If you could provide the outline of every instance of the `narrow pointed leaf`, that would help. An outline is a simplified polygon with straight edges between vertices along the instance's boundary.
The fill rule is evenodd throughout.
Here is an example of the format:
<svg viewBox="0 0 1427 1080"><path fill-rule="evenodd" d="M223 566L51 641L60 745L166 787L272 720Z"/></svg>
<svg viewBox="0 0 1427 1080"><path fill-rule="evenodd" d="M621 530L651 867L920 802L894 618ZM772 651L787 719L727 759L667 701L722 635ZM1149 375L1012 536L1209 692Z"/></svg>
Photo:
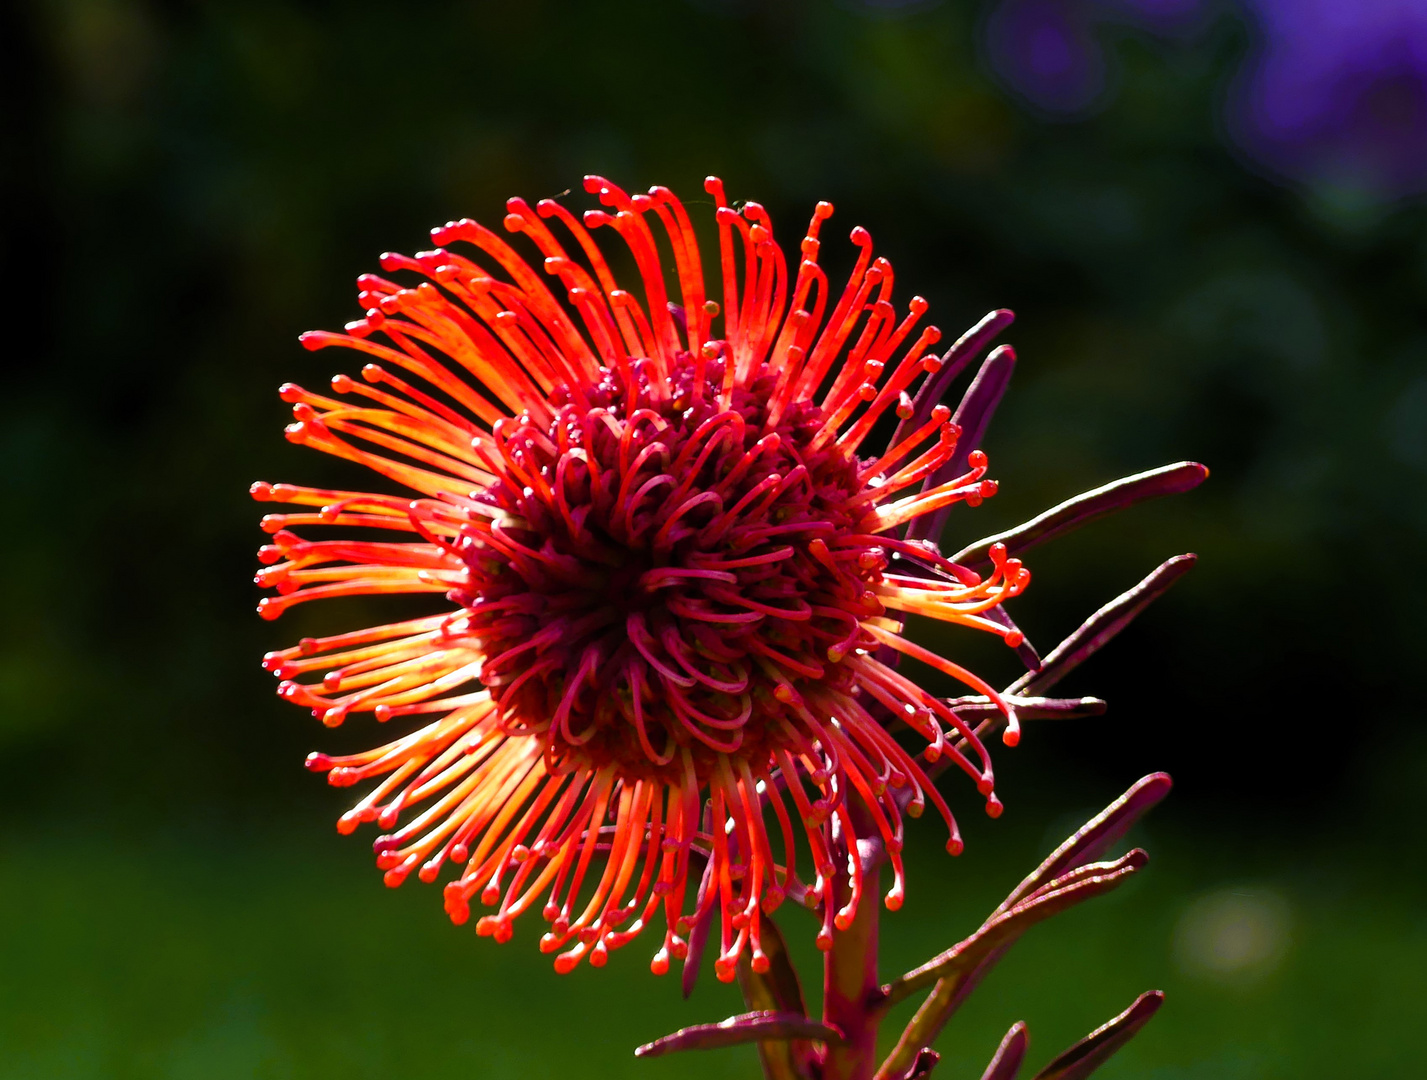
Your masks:
<svg viewBox="0 0 1427 1080"><path fill-rule="evenodd" d="M1003 698L1011 704L1021 719L1073 719L1103 714L1107 707L1105 700L1093 697L1055 698L1009 694L1003 693ZM1004 715L996 704L982 696L968 696L947 700L948 706L970 724L988 720L1004 721ZM978 737L985 734L978 730Z"/></svg>
<svg viewBox="0 0 1427 1080"><path fill-rule="evenodd" d="M954 456L932 473L924 483L923 490L928 490L964 474L968 468L968 454L980 448L991 419L1007 388L1016 360L1015 351L1008 346L1000 346L988 356L963 398L952 419L962 430ZM912 539L938 538L951 508L947 506L915 520L908 528L908 537Z"/></svg>
<svg viewBox="0 0 1427 1080"><path fill-rule="evenodd" d="M1113 863L1087 865L1050 882L1009 910L999 909L973 936L883 988L882 1008L886 1009L935 979L935 986L902 1033L894 1049L876 1073L876 1080L889 1080L908 1067L919 1048L930 1044L964 1001L1027 928L1090 897L1111 890L1146 863L1146 853L1136 850Z"/></svg>
<svg viewBox="0 0 1427 1080"><path fill-rule="evenodd" d="M950 1018L980 982L995 966L1010 947L1009 942L988 954L965 978L940 980L919 1008L900 1036L896 1045L877 1071L874 1080L889 1080L900 1069L905 1069L916 1053L916 1047L934 1041Z"/></svg>
<svg viewBox="0 0 1427 1080"><path fill-rule="evenodd" d="M694 1025L638 1047L635 1051L637 1057L652 1057L679 1051L716 1048L775 1039L812 1039L830 1042L841 1042L842 1034L835 1027L797 1014L763 1011L756 1011L730 1017L717 1023Z"/></svg>
<svg viewBox="0 0 1427 1080"><path fill-rule="evenodd" d="M888 445L895 445L929 420L936 405L940 403L951 383L986 346L1015 321L1013 312L1003 309L990 312L953 344L941 358L943 366L938 372L925 380L914 399L912 415L899 423Z"/></svg>
<svg viewBox="0 0 1427 1080"><path fill-rule="evenodd" d="M929 1044L982 978L999 962L1018 934L997 942L990 935L1006 928L1015 911L1041 904L1074 903L1093 894L1081 883L1105 876L1092 861L1125 835L1135 822L1167 795L1173 784L1168 774L1158 773L1145 776L1062 844L1006 898L979 931L930 964L953 958L962 967L950 964L902 1034L898 1043L877 1073L877 1080L889 1080L910 1065L918 1049ZM917 979L920 969L884 988L884 1009L914 990L909 983ZM1132 858L1144 859L1144 853L1136 851L1111 866L1129 867Z"/></svg>
<svg viewBox="0 0 1427 1080"><path fill-rule="evenodd" d="M1194 565L1197 557L1191 553L1169 559L1139 583L1100 609L1045 657L1039 671L1022 676L1006 689L1010 694L1043 694L1111 640L1156 599L1163 594Z"/></svg>
<svg viewBox="0 0 1427 1080"><path fill-rule="evenodd" d="M982 1080L1013 1080L1018 1072L1028 1046L1028 1034L1025 1022L1016 1022L1004 1037L983 1075Z"/></svg>
<svg viewBox="0 0 1427 1080"><path fill-rule="evenodd" d="M884 988L886 1004L890 1006L934 982L945 980L962 982L993 952L1019 938L1029 927L1086 899L1113 890L1148 861L1145 852L1136 849L1115 862L1079 867L1054 880L1010 906L1004 905L974 934L921 966L905 974Z"/></svg>
<svg viewBox="0 0 1427 1080"><path fill-rule="evenodd" d="M789 956L784 938L775 922L766 913L760 916L760 934L761 946L770 963L769 971L760 975L741 959L738 971L741 988L752 1009L806 1014L806 1005L800 981Z"/></svg>
<svg viewBox="0 0 1427 1080"><path fill-rule="evenodd" d="M1034 1080L1084 1080L1134 1036L1149 1020L1162 1005L1164 996L1161 991L1150 991L1143 994L1125 1011L1064 1052L1037 1074Z"/></svg>
<svg viewBox="0 0 1427 1080"><path fill-rule="evenodd" d="M1030 672L1039 671L1042 665L1041 659L1033 646L1004 608L999 604L983 613L986 618L1021 634L1022 639L1020 644L1014 650Z"/></svg>
<svg viewBox="0 0 1427 1080"><path fill-rule="evenodd" d="M769 970L761 974L754 971L747 951L740 957L737 967L737 977L745 1002L751 1010L805 1016L807 1011L799 979L788 953L780 930L770 917L761 916L761 946L770 963ZM760 1041L759 1052L767 1080L811 1080L815 1058L811 1041L802 1039Z"/></svg>
<svg viewBox="0 0 1427 1080"><path fill-rule="evenodd" d="M1013 706L1020 720L1066 720L1101 715L1108 709L1105 701L1096 697L1056 698L1017 695L1008 690L1002 692L1002 698ZM949 707L969 725L973 725L976 736L984 741L991 735L1005 726L1005 716L999 707L983 696L966 696L946 699ZM953 765L954 759L949 755L924 768L929 778L936 779ZM913 794L910 789L899 789L895 797L909 802ZM960 738L955 745L959 752L966 753L967 741Z"/></svg>
<svg viewBox="0 0 1427 1080"><path fill-rule="evenodd" d="M681 987L683 996L686 1000L692 993L700 972L702 959L713 919L714 905L710 905L703 915L691 928L688 941L688 949L681 974ZM702 909L712 878L713 862L710 858L706 863L697 894L695 910Z"/></svg>
<svg viewBox="0 0 1427 1080"><path fill-rule="evenodd" d="M1104 810L1068 838L1016 887L993 915L993 919L1055 880L1099 858L1124 836L1135 823L1168 795L1174 783L1168 774L1160 772L1144 776Z"/></svg>
<svg viewBox="0 0 1427 1080"><path fill-rule="evenodd" d="M1192 490L1208 476L1209 470L1201 464L1185 461L1125 477L1074 497L1007 531L978 540L953 556L952 561L980 571L990 568L989 547L998 542L1006 545L1009 554L1017 557L1034 546L1076 529L1099 517L1128 507L1144 500Z"/></svg>
<svg viewBox="0 0 1427 1080"><path fill-rule="evenodd" d="M930 1048L924 1048L919 1051L908 1071L898 1080L926 1080L940 1061L941 1055L936 1051Z"/></svg>

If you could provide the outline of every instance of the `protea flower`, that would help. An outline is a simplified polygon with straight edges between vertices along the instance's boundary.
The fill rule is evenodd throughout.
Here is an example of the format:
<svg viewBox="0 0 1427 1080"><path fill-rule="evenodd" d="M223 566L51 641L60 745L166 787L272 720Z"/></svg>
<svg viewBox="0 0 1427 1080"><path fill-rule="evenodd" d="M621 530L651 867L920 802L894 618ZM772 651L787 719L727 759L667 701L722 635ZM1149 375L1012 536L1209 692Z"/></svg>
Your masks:
<svg viewBox="0 0 1427 1080"><path fill-rule="evenodd" d="M559 202L510 200L504 225L544 256L543 275L496 233L468 219L433 230L435 251L381 257L386 276L359 278L364 320L302 338L308 349L342 345L370 358L359 379L337 375L331 396L283 386L296 415L288 439L367 466L391 482L385 494L257 483L254 497L301 508L265 517L262 615L269 619L306 600L359 594L444 593L444 608L427 616L302 642L265 659L284 695L333 727L360 713L400 728L393 740L364 753L307 760L335 786L375 783L338 822L343 833L377 822L376 857L388 885L437 878L448 861L461 869L444 890L450 918L465 923L473 896L490 908L475 928L504 942L521 914L537 906L550 926L541 941L560 971L605 960L663 912L664 939L650 966L660 974L687 951L690 926L718 910L722 937L716 972L727 981L746 949L754 971L767 970L759 919L788 897L822 912L821 947L870 900L847 860L860 840L880 841L894 870L886 907L903 902L902 821L931 803L944 821L952 854L962 847L955 820L928 777L925 762L953 762L999 814L988 751L967 721L898 665L905 656L957 679L998 715L1007 745L1019 738L1013 705L979 677L903 635L907 612L986 631L1020 646L1022 636L994 608L1027 587L1029 572L994 545L987 577L947 560L909 524L994 495L985 455L961 439L939 399L953 371L927 350L940 338L919 296L900 315L892 303L893 270L860 227L850 234L859 256L839 292L818 265L819 231L833 207L816 206L793 274L762 206L729 207L718 179L705 182L717 205L719 301L707 297L702 259L686 209L666 187L633 196L594 176L584 184L605 206L578 219ZM636 293L621 288L594 234L614 232L640 279ZM341 527L355 538L312 539L297 530Z"/></svg>

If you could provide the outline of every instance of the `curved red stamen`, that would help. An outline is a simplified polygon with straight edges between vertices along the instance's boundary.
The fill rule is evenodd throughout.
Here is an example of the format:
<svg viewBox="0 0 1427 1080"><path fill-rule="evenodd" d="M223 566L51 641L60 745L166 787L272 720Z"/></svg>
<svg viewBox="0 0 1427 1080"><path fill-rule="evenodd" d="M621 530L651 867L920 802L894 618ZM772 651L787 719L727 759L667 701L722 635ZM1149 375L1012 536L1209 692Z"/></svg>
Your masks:
<svg viewBox="0 0 1427 1080"><path fill-rule="evenodd" d="M903 819L934 803L959 851L957 824L919 763L882 724L903 719L933 759L948 755L997 809L986 750L951 708L872 655L883 643L954 676L1003 708L1013 740L1015 711L978 676L903 637L895 618L907 611L1008 637L986 613L1025 588L1029 572L998 547L985 579L892 532L916 516L995 493L979 450L960 478L919 493L913 488L953 459L957 435L945 408L878 458L857 456L890 408L907 415L916 381L939 368L919 297L899 322L891 298L894 274L861 228L851 234L859 257L834 304L818 256L830 204L818 204L801 244L795 279L763 206L729 207L719 180L709 179L719 237L721 304L708 300L697 242L686 207L665 187L634 195L594 176L585 185L605 206L580 218L556 202L509 201L505 239L469 219L435 230L436 251L381 259L394 280L367 274L358 282L365 315L344 334L307 334L308 348L344 345L371 357L359 381L338 375L332 397L285 387L296 417L289 438L373 469L416 494L401 497L257 484L253 497L313 509L264 519L263 615L326 596L445 593L456 611L303 643L265 658L284 695L332 726L368 712L382 723L420 725L370 752L308 760L335 785L375 784L338 823L343 832L378 822L377 860L390 885L460 867L444 898L453 921L468 920L472 897L495 909L475 922L479 933L507 941L517 918L540 902L550 926L540 945L564 972L585 959L596 965L642 932L662 907L665 931L651 967L660 972L686 952L688 927L706 912L720 912L719 977L732 978L744 949L756 971L767 965L762 920L787 894L823 906L822 947L863 901L859 874L843 889L855 820L884 844L894 871L888 907L904 896ZM633 292L622 288L600 244L623 244L640 278ZM378 529L371 539L312 540L304 530L321 525ZM806 842L817 877L811 887L797 878L796 847ZM708 888L690 903L687 878L709 858ZM539 272L513 245L537 252Z"/></svg>

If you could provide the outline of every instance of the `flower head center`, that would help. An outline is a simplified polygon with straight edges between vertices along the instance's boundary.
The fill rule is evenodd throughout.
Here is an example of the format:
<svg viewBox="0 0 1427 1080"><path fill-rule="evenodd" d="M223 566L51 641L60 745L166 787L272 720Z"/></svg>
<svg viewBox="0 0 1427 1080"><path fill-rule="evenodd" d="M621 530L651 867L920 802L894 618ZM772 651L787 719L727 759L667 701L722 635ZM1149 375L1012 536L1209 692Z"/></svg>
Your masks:
<svg viewBox="0 0 1427 1080"><path fill-rule="evenodd" d="M796 717L807 682L841 685L838 644L856 640L859 619L880 611L865 586L882 567L869 545L847 543L859 517L857 460L823 439L824 411L812 403L792 402L777 415L771 374L725 393L723 360L681 355L663 400L655 397L638 363L623 373L605 368L597 385L551 396L553 419L541 425L528 414L496 426L502 479L480 497L493 511L492 535L464 548L471 586L457 593L487 659L481 673L511 731L546 734L555 766L616 764L637 772L682 771L684 755L701 776L714 767L719 753L761 754L798 740Z"/></svg>

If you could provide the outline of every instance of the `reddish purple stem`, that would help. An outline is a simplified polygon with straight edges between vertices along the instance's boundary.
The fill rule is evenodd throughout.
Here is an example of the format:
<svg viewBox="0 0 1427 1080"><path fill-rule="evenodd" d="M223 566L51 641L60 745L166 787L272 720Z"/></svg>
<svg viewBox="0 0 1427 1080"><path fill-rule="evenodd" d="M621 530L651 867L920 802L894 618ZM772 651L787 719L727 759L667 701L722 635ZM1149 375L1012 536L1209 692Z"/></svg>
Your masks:
<svg viewBox="0 0 1427 1080"><path fill-rule="evenodd" d="M878 960L880 849L872 850L870 845L858 844L851 857L861 877L862 895L850 927L834 932L832 948L824 954L824 1021L842 1032L845 1040L840 1044L830 1043L823 1063L822 1080L872 1080L876 1064L876 1038L881 1017ZM864 836L877 835L869 814L859 799L849 797L848 804L854 827ZM831 902L840 907L850 900L850 884L839 875ZM834 829L834 839L846 851L848 847L846 834L839 838Z"/></svg>

